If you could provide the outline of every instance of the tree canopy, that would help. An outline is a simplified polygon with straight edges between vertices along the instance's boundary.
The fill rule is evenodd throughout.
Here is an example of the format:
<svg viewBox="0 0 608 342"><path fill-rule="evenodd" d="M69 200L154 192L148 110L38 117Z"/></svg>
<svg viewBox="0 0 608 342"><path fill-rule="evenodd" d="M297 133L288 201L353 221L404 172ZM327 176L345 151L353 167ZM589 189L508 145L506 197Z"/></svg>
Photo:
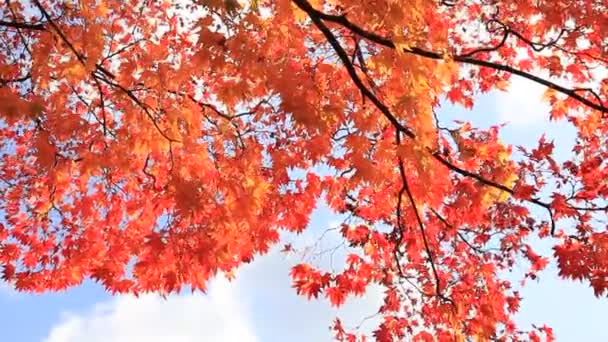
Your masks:
<svg viewBox="0 0 608 342"><path fill-rule="evenodd" d="M72 0L6 0L0 8L0 261L3 279L23 291L58 291L92 278L113 293L174 292L186 287L201 291L217 272L229 273L280 243L280 232L303 232L318 201L324 200L334 212L349 217L339 228L349 253L341 270L328 271L303 262L292 269L294 290L309 298L325 297L337 307L350 297L364 295L370 283L385 289L380 324L371 337L379 341L547 340L554 338L548 326L524 331L512 321L521 297L504 274L527 259L531 279L554 258L561 277L585 282L599 298L608 294L607 166L608 96L608 10L603 1L585 0L442 0ZM511 147L500 140L501 124L481 129L463 119L445 127L435 112L446 101L471 108L478 93L507 89L515 76L546 87L544 99L552 108L546 115L575 127L577 137L569 159L557 162L553 152L556 143L542 137L535 148ZM363 338L337 320L332 325L336 340L348 341ZM541 238L551 241L554 253L544 256L533 244Z"/></svg>

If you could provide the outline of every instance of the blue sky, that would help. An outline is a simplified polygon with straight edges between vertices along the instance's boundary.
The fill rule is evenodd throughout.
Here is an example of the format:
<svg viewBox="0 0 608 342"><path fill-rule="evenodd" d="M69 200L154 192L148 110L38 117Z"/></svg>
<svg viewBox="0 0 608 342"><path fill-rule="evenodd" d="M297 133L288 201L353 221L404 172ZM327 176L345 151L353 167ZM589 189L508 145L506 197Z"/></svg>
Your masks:
<svg viewBox="0 0 608 342"><path fill-rule="evenodd" d="M130 296L110 297L96 284L88 283L65 292L38 295L17 293L5 286L0 289L0 326L3 341L33 342L38 341L48 342L196 341L331 341L328 325L337 314L349 325L358 325L363 317L374 313L381 298L379 290L373 287L364 298L353 300L339 310L332 309L324 299L310 302L295 294L288 277L289 267L300 260L279 253L275 250L239 270L236 281L229 282L222 278L214 280L207 295L187 293L170 297L166 300L150 295L137 299ZM553 327L558 341L608 341L608 333L604 328L605 315L608 311L607 298L596 299L587 284L559 280L553 263L541 276L539 282L531 282L520 292L524 298L517 320L525 327L533 323L541 324L546 323ZM514 79L510 92L479 97L473 112L447 105L438 112L443 122L453 119L470 120L476 125L486 126L499 121L511 121L510 125L503 130L502 137L506 143L529 145L535 143L544 131L549 139L555 139L558 156L567 156L574 136L573 130L563 123L549 123L548 118L548 107L540 102L543 89L522 80ZM297 238L299 244L310 244L327 228L338 222L326 208L321 207L315 214L308 232ZM328 249L338 239L330 234L322 241ZM368 321L362 327L373 327L373 321Z"/></svg>

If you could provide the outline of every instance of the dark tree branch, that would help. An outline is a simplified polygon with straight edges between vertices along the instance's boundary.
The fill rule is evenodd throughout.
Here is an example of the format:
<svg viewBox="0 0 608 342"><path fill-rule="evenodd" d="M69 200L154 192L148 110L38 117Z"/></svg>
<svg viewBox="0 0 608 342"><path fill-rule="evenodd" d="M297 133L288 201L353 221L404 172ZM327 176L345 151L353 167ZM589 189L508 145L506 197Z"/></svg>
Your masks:
<svg viewBox="0 0 608 342"><path fill-rule="evenodd" d="M34 0L35 5L39 10L43 16L49 23L53 30L58 34L60 38L68 47L82 64L85 64L86 57L80 54L71 43L67 38L63 32L52 19L50 15L38 0Z"/></svg>
<svg viewBox="0 0 608 342"><path fill-rule="evenodd" d="M398 194L397 201L398 199L396 215L398 232L398 236L393 253L394 258L400 275L403 276L403 272L401 268L399 257L401 253L400 249L402 242L404 233L404 229L402 219L402 208L403 196L406 190L407 184L403 180L405 175L404 170L403 161L399 156L398 161L400 174L402 178L402 186ZM396 135L397 146L400 144L400 136L397 130Z"/></svg>
<svg viewBox="0 0 608 342"><path fill-rule="evenodd" d="M491 180L485 178L475 173L462 169L451 163L437 152L432 152L429 148L428 150L434 158L449 169L465 177L472 178L483 184L506 192L510 194L510 195L514 195L514 190L504 185ZM555 228L555 221L553 216L553 212L550 204L542 201L536 198L530 198L525 200L526 201L537 205L544 208L548 211L550 217L551 225L551 231L553 235Z"/></svg>
<svg viewBox="0 0 608 342"><path fill-rule="evenodd" d="M470 243L463 235L460 231L456 231L457 236L472 250L476 252L481 254L485 253L485 251L478 247ZM445 218L434 209L430 207L430 210L442 224L448 228L453 229L454 229L454 226L450 223L448 222L446 218Z"/></svg>
<svg viewBox="0 0 608 342"><path fill-rule="evenodd" d="M20 77L9 79L4 79L0 78L0 88L5 86L11 83L18 83L23 82L31 78L31 74L29 73L25 75Z"/></svg>
<svg viewBox="0 0 608 342"><path fill-rule="evenodd" d="M510 66L498 63L473 58L466 55L458 55L451 58L455 62L489 68L513 74L543 85L558 92L568 96L590 108L597 110L608 115L608 108L584 97L572 89L567 88L532 74ZM323 31L319 23L330 33L329 29L324 25L323 20L340 25L350 30L354 33L368 40L392 49L397 49L396 45L389 39L375 33L366 30L348 20L346 14L336 15L327 14L313 8L307 0L292 0L296 5L309 14L315 25ZM431 59L442 60L450 56L444 53L430 51L415 47L403 48L403 52L412 54ZM333 47L334 44L330 41Z"/></svg>
<svg viewBox="0 0 608 342"><path fill-rule="evenodd" d="M296 5L309 14L310 17L315 25L324 35L346 68L348 73L353 81L360 90L382 113L397 129L409 137L414 138L415 134L407 127L400 123L398 119L391 113L390 109L371 92L365 85L358 75L355 68L351 62L348 55L335 36L323 22L321 18L306 0L293 0Z"/></svg>
<svg viewBox="0 0 608 342"><path fill-rule="evenodd" d="M426 232L425 227L419 212L408 183L403 164L403 160L399 156L399 172L402 184L402 188L407 195L410 203L415 214L415 217L418 224L427 256L435 281L435 294L441 298L451 301L442 294L440 280L432 252L430 246ZM397 144L400 144L400 133L396 131Z"/></svg>
<svg viewBox="0 0 608 342"><path fill-rule="evenodd" d="M324 35L339 57L355 84L366 97L370 99L395 128L399 132L403 133L410 138L415 139L416 135L413 131L401 123L385 104L380 101L365 85L359 77L348 55L335 36L323 22L325 20L339 24L349 29L355 33L369 40L394 49L396 48L393 42L372 32L366 31L347 20L345 15L330 15L316 10L305 0L292 0L296 5L306 12L314 23ZM608 109L582 97L573 90L562 87L541 78L507 66L470 58L455 56L455 60L465 63L488 67L512 73L530 79L567 95L592 108L608 113ZM437 152L427 147L427 151L438 161L452 171L465 177L472 178L483 184L506 192L514 196L514 190L506 186L485 178L475 173L463 169L448 161ZM536 198L531 198L523 200L545 208L549 212L552 235L556 229L554 216L551 204ZM403 51L434 59L443 59L446 55L415 48ZM569 206L573 209L583 211L601 211L608 210L608 207L585 207Z"/></svg>
<svg viewBox="0 0 608 342"><path fill-rule="evenodd" d="M34 23L20 22L10 21L0 20L0 27L6 27L18 29L32 30L39 31L45 31L46 29L44 24L40 23Z"/></svg>
<svg viewBox="0 0 608 342"><path fill-rule="evenodd" d="M23 45L24 50L27 51L30 56L32 55L29 45L21 29L22 28L16 28L17 33ZM10 0L6 0L5 2L7 7L8 7L11 14L14 19L17 19L18 16L16 14L13 8L10 3Z"/></svg>
<svg viewBox="0 0 608 342"><path fill-rule="evenodd" d="M154 126L161 136L170 142L180 142L178 140L168 136L161 128L147 106L130 90L119 84L106 79L105 76L111 79L115 79L115 75L110 72L97 63L95 66L95 71L91 72L91 75L96 81L99 80L113 87L117 88L125 94L139 107L143 110L146 115L152 122ZM34 0L35 4L45 18L60 38L69 48L77 58L79 62L85 66L87 57L78 52L58 26L52 19L50 15L38 0ZM97 70L101 75L94 74Z"/></svg>
<svg viewBox="0 0 608 342"><path fill-rule="evenodd" d="M154 126L161 136L170 142L180 142L180 141L167 135L161 128L147 106L130 90L126 88L118 83L115 83L105 78L100 75L93 75L97 78L103 82L113 87L117 88L129 97L137 106L141 108L148 118L150 119Z"/></svg>
<svg viewBox="0 0 608 342"><path fill-rule="evenodd" d="M142 172L153 181L152 187L156 188L157 179L155 175L149 172L148 169L151 158L150 159L150 154L148 154L144 163L144 165L142 169Z"/></svg>

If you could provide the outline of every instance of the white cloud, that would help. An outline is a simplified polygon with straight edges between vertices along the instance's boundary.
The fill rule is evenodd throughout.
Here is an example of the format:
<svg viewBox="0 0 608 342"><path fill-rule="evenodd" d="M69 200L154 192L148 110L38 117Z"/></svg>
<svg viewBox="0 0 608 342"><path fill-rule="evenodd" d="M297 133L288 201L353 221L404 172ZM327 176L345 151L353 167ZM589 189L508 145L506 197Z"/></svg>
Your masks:
<svg viewBox="0 0 608 342"><path fill-rule="evenodd" d="M360 298L350 298L344 306L339 309L332 308L325 298L310 301L296 293L292 287L289 275L290 267L303 260L295 256L287 257L275 250L270 253L239 269L235 280L230 282L220 277L212 281L207 294L171 296L166 300L150 295L137 298L130 296L119 296L108 302L96 305L90 312L80 315L69 313L51 330L45 342L141 342L170 341L181 342L198 341L211 342L286 341L296 342L319 341L332 341L332 333L329 328L335 317L340 317L347 327L358 326L363 318L376 312L383 298L380 287L370 286L366 295ZM376 322L372 318L361 327L361 331L368 333L376 327ZM299 242L307 244L313 241L308 233L299 236ZM338 234L328 234L327 239L336 241Z"/></svg>
<svg viewBox="0 0 608 342"><path fill-rule="evenodd" d="M496 94L496 106L500 122L507 122L513 125L522 126L537 124L549 121L550 111L550 107L548 103L541 100L547 87L521 77L513 76L509 87L506 92L500 92Z"/></svg>
<svg viewBox="0 0 608 342"><path fill-rule="evenodd" d="M550 122L550 104L542 99L547 87L533 81L514 75L511 78L510 86L506 92L496 92L496 105L500 121L509 123L518 126L524 126ZM559 79L548 77L547 71L541 72L536 71L532 73L542 78L568 88L591 88L597 90L602 80L608 78L608 68L598 65L590 70L591 81L581 84L575 84L574 82L564 78Z"/></svg>
<svg viewBox="0 0 608 342"><path fill-rule="evenodd" d="M45 342L139 342L170 341L174 342L215 341L233 341L254 342L258 340L253 332L235 293L235 287L222 278L218 278L212 285L207 296L201 294L174 296L170 296L166 300L154 295L147 295L137 298L130 296L120 296L106 303L97 304L91 312L84 315L66 314L63 320L51 330Z"/></svg>

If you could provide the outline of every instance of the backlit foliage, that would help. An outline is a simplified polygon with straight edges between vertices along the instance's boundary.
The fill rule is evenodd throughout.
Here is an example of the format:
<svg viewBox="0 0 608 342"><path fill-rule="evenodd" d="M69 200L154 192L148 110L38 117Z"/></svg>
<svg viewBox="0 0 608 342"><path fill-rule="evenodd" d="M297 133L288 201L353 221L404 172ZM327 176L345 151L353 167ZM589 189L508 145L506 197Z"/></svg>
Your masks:
<svg viewBox="0 0 608 342"><path fill-rule="evenodd" d="M503 1L469 0L191 0L5 0L0 7L0 258L4 279L23 291L59 291L93 278L114 293L173 292L187 286L204 291L207 280L219 272L230 272L277 244L281 231L302 232L320 199L335 211L351 218L339 228L350 253L343 268L330 272L305 263L292 268L295 291L309 298L325 297L338 307L352 296L362 296L372 282L385 288L380 324L371 337L379 341L552 340L550 327L523 331L512 321L521 297L504 275L516 262L529 261L527 277L534 278L554 257L562 277L585 281L600 298L608 292L608 233L605 226L608 186L607 145L608 82L606 78L608 10L602 1L515 0ZM535 149L515 148L500 141L500 126L480 129L464 121L447 128L440 125L435 112L444 100L471 108L478 93L507 89L514 76L545 86L550 118L569 122L578 132L570 160L557 162L553 153L554 143L542 137ZM346 341L365 338L334 321L335 339ZM542 255L533 244L538 238L552 240L555 255Z"/></svg>

